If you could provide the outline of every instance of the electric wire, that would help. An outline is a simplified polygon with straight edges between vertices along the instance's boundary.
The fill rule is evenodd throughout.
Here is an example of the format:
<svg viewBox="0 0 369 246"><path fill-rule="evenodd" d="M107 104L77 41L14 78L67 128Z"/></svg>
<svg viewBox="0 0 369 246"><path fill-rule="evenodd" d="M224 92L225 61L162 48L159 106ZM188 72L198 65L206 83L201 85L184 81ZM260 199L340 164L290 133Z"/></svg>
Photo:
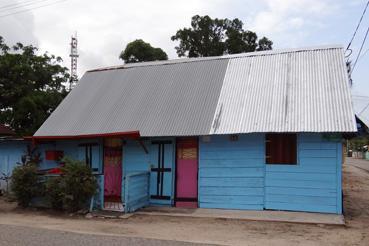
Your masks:
<svg viewBox="0 0 369 246"><path fill-rule="evenodd" d="M47 4L42 5L35 7L26 9L14 12L8 14L0 15L0 19L1 18L17 14L30 11L33 10L45 7L57 4L67 1L68 0L62 0L54 2Z"/></svg>
<svg viewBox="0 0 369 246"><path fill-rule="evenodd" d="M23 8L27 6L37 5L38 4L49 1L53 1L51 0L40 0L36 1L24 2L23 3L15 5L16 6L0 7L0 13L10 12L11 10L15 10Z"/></svg>
<svg viewBox="0 0 369 246"><path fill-rule="evenodd" d="M6 10L10 9L23 7L24 5L37 4L38 2L49 1L47 0L29 0L27 1L19 2L11 4L4 5L0 6L0 10L6 9Z"/></svg>
<svg viewBox="0 0 369 246"><path fill-rule="evenodd" d="M361 24L364 16L368 7L369 3L369 0L368 1L361 16L359 20L359 22L350 41L346 49L346 51L349 50L350 47L354 39Z"/></svg>
<svg viewBox="0 0 369 246"><path fill-rule="evenodd" d="M364 45L366 41L367 37L369 33L369 27L368 27L363 40L361 45L357 56L352 68L350 73L352 74L356 66L359 59Z"/></svg>

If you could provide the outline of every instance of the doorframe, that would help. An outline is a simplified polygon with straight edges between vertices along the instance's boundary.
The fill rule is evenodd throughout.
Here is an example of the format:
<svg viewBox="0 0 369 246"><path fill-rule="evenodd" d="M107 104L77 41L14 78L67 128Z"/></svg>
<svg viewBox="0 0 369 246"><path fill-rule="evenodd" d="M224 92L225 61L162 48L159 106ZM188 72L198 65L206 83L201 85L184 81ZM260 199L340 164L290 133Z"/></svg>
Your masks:
<svg viewBox="0 0 369 246"><path fill-rule="evenodd" d="M126 143L124 139L122 138L116 137L120 139L122 144L121 147L122 154L121 155L121 171L122 175L120 184L121 186L120 201L124 207L125 201L124 202L125 188L125 184L124 186L125 179L124 160L124 146ZM105 202L105 156L105 143L107 139L109 139L109 137L107 138L102 138L102 145L101 143L102 151L101 165L102 167L102 175L103 179L102 186L102 207L104 210Z"/></svg>
<svg viewBox="0 0 369 246"><path fill-rule="evenodd" d="M177 137L175 140L175 172L174 191L174 206L176 206L176 203L179 202L197 202L197 207L199 207L199 137L195 136L193 137ZM177 156L178 144L178 140L182 140L185 139L195 139L197 143L197 183L196 187L197 191L197 197L195 198L183 198L177 197L177 188L178 168L178 164L177 160L178 160Z"/></svg>
<svg viewBox="0 0 369 246"><path fill-rule="evenodd" d="M151 140L151 145L158 145L158 151L159 149L159 145L162 144L163 146L162 153L158 153L158 166L153 168L150 167L150 173L153 172L153 169L157 169L159 170L154 172L158 173L157 174L157 180L159 179L161 183L160 188L161 190L165 188L163 187L164 183L163 183L165 172L169 172L171 173L172 181L171 181L173 184L173 166L172 164L170 168L165 168L165 145L172 145L175 150L175 143L176 142L171 139L155 139ZM150 199L166 201L171 201L173 192L171 190L171 194L170 196L160 195L151 195L150 193ZM162 161L163 167L159 167L160 163L160 161ZM158 178L159 173L160 173L160 178ZM160 169L161 170L162 168L162 172L159 172ZM173 188L173 186L171 183L171 187ZM160 155L162 154L163 156ZM157 192L158 194L158 189Z"/></svg>

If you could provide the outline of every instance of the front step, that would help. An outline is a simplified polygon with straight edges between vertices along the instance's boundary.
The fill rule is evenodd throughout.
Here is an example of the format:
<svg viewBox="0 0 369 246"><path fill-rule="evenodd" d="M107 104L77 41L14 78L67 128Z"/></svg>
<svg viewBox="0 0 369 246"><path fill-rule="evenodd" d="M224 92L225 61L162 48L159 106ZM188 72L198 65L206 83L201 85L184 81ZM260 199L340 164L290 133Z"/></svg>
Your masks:
<svg viewBox="0 0 369 246"><path fill-rule="evenodd" d="M106 211L125 212L124 211L124 206L122 202L115 202L109 201L105 201L104 204L104 206L103 210Z"/></svg>
<svg viewBox="0 0 369 246"><path fill-rule="evenodd" d="M100 210L98 211L94 211L89 214L93 217L102 218L111 219L115 219L126 218L126 214L122 212L114 211Z"/></svg>

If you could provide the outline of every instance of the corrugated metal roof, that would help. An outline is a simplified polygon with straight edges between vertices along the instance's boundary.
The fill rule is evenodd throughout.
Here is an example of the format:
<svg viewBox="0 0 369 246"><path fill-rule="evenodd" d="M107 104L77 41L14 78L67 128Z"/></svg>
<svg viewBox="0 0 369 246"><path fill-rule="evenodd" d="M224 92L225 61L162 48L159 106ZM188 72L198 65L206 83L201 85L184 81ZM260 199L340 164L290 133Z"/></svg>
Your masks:
<svg viewBox="0 0 369 246"><path fill-rule="evenodd" d="M352 107L349 85L342 48L327 48L314 50L303 50L296 52L279 53L262 56L247 57L231 59L228 66L211 131L212 134L263 132L349 132L356 131L356 124Z"/></svg>
<svg viewBox="0 0 369 246"><path fill-rule="evenodd" d="M227 66L228 59L183 63L162 66L148 66L86 73L76 86L36 133L35 136L66 136L132 131L139 130L142 137L143 136L200 135L209 132Z"/></svg>
<svg viewBox="0 0 369 246"><path fill-rule="evenodd" d="M275 51L267 51L228 56L143 63L94 70L86 73L78 84L36 133L35 136L66 136L133 131L140 131L141 136L175 136L262 132L352 132L357 130L351 103L350 93L342 48L335 46L323 47Z"/></svg>

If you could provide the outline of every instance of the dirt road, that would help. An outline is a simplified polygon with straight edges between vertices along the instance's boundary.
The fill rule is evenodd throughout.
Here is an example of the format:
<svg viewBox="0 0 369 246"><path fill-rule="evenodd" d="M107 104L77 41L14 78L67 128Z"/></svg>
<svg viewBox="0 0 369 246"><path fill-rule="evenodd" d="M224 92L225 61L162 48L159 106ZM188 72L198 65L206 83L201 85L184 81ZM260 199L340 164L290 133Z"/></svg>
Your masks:
<svg viewBox="0 0 369 246"><path fill-rule="evenodd" d="M170 241L166 241L154 239L148 239L129 237L113 236L95 235L91 235L68 232L19 226L4 225L0 225L0 245L13 246L21 246L25 245L30 246L39 246L43 245L52 246L83 246L87 245L96 246L104 245L115 246L129 246L133 245L140 246L201 246L204 244L195 244L183 242Z"/></svg>
<svg viewBox="0 0 369 246"><path fill-rule="evenodd" d="M0 201L0 224L22 226L88 234L146 238L166 240L175 240L187 242L229 245L271 245L275 246L296 245L369 245L369 173L352 165L344 166L344 204L347 226L330 226L269 222L241 221L218 219L174 218L175 217L141 216L136 215L127 219L115 220L94 219L90 220L65 216L55 215L40 211L27 211L15 209L13 204L7 204Z"/></svg>

